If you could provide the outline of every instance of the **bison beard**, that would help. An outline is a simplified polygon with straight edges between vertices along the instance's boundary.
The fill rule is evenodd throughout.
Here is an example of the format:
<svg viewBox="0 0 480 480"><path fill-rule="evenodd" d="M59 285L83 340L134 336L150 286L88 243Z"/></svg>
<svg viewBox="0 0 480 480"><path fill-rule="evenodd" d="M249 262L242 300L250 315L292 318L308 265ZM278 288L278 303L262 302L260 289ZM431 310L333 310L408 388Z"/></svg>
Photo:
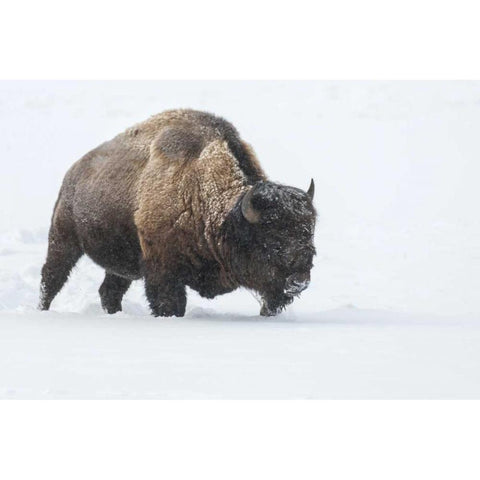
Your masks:
<svg viewBox="0 0 480 480"><path fill-rule="evenodd" d="M40 308L46 310L67 279L71 270L83 253L105 269L105 278L99 290L102 306L109 314L121 310L121 299L134 279L144 278L146 297L155 316L184 316L187 285L208 299L243 286L258 292L262 298L261 315L276 315L308 286L315 250L313 244L315 213L312 203L314 191L313 180L307 192L268 181L249 145L242 141L234 127L223 119L207 113L190 110L175 110L156 115L94 149L73 165L66 175L55 206L50 230L47 259L42 271Z"/></svg>

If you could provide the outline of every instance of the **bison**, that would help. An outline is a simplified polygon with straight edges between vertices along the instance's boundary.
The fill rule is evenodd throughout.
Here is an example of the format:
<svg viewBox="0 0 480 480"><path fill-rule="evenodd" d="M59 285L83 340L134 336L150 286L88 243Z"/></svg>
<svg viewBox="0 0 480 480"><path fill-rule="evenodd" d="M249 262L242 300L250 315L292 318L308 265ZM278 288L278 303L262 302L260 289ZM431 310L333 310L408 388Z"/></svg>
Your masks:
<svg viewBox="0 0 480 480"><path fill-rule="evenodd" d="M146 296L153 316L183 316L186 308L186 285L208 299L244 287L257 292L262 300L260 315L276 315L308 286L315 251L313 240L316 214L313 204L314 180L307 191L271 182L266 177L251 147L242 140L233 125L216 115L192 110L173 110L158 114L132 127L86 154L70 168L66 174L55 205L50 227L47 258L42 270L40 309L48 310L52 301L67 280L71 270L84 253L105 270L105 278L99 289L102 306L107 313L120 312L122 298L133 280L144 278Z"/></svg>

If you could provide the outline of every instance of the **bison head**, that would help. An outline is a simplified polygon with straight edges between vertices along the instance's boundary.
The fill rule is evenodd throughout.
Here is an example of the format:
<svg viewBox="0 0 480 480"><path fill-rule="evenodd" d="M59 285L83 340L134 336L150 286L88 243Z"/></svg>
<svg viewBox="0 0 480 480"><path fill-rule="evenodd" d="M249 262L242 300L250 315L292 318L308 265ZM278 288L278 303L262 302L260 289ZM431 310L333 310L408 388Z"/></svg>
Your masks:
<svg viewBox="0 0 480 480"><path fill-rule="evenodd" d="M243 256L248 264L246 268L249 286L261 294L263 302L260 315L274 315L278 313L304 290L308 287L310 280L310 272L315 251L313 241L316 213L312 203L314 194L314 183L312 179L308 191L264 181L255 184L243 197L239 205L244 227L243 234Z"/></svg>

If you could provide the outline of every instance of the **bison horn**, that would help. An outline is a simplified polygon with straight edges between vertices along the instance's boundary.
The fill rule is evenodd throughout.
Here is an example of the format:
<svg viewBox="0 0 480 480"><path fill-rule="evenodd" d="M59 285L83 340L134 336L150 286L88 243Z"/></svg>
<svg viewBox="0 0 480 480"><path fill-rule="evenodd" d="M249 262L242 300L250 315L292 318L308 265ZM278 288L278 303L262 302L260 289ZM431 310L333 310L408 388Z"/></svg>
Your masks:
<svg viewBox="0 0 480 480"><path fill-rule="evenodd" d="M315 190L315 186L313 178L312 177L311 182L309 188L307 192L307 194L310 198L312 202L313 201Z"/></svg>
<svg viewBox="0 0 480 480"><path fill-rule="evenodd" d="M241 210L244 217L248 222L253 223L258 223L260 219L260 213L252 206L251 201L253 193L255 187L253 187L244 195L241 205Z"/></svg>

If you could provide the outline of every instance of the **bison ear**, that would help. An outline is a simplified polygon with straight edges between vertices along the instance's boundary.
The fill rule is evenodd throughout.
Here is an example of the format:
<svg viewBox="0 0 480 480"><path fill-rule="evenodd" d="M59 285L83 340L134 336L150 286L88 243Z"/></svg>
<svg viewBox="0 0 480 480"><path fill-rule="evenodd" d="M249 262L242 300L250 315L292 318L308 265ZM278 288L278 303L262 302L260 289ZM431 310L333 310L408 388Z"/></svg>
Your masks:
<svg viewBox="0 0 480 480"><path fill-rule="evenodd" d="M260 212L253 207L251 202L254 190L255 190L255 185L245 194L242 200L241 206L241 210L244 217L249 223L258 223L260 220Z"/></svg>
<svg viewBox="0 0 480 480"><path fill-rule="evenodd" d="M315 190L315 186L313 178L312 177L310 185L307 192L306 192L310 199L313 201Z"/></svg>

